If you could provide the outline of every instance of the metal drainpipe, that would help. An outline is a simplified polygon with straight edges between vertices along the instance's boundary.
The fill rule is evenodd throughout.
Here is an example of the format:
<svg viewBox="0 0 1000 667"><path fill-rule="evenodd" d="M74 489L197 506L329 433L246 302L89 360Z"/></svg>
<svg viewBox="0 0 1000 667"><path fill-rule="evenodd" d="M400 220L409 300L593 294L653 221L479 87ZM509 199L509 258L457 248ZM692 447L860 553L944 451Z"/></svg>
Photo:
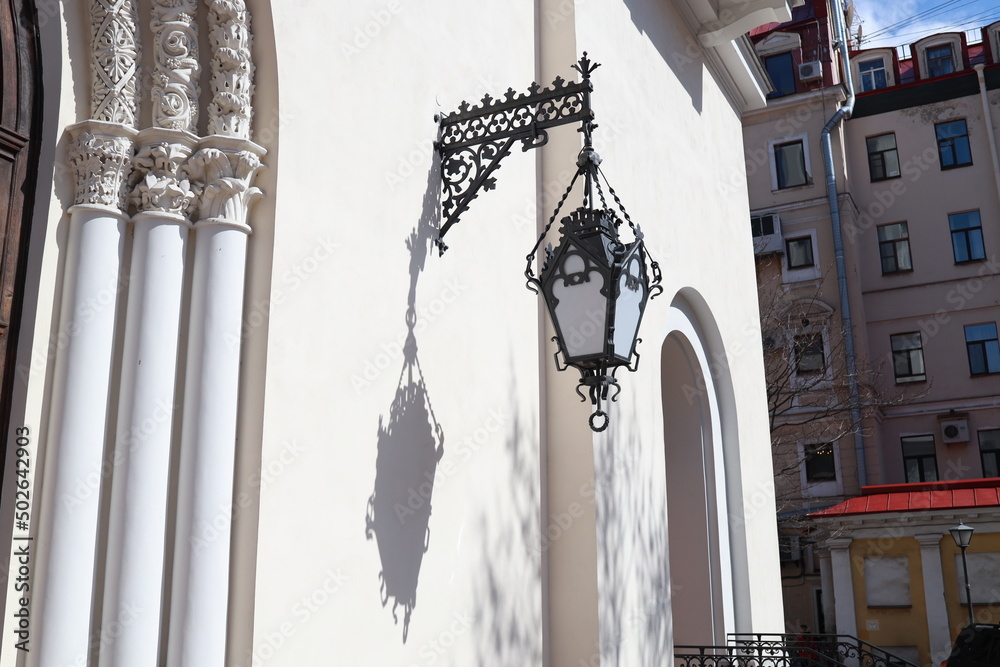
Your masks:
<svg viewBox="0 0 1000 667"><path fill-rule="evenodd" d="M984 65L980 63L974 66L978 79L980 92L984 111L984 121L986 125L989 141L994 174L998 197L1000 197L1000 157L998 154L996 139L984 75Z"/></svg>
<svg viewBox="0 0 1000 667"><path fill-rule="evenodd" d="M830 0L836 43L839 48L844 74L843 82L847 90L847 99L822 129L821 140L826 175L827 193L830 209L842 319L844 327L844 335L849 387L849 398L852 422L855 426L854 435L858 481L863 488L867 483L864 442L860 429L861 415L856 359L846 269L837 186L830 133L835 126L843 120L849 119L854 109L855 97L848 48L842 0Z"/></svg>

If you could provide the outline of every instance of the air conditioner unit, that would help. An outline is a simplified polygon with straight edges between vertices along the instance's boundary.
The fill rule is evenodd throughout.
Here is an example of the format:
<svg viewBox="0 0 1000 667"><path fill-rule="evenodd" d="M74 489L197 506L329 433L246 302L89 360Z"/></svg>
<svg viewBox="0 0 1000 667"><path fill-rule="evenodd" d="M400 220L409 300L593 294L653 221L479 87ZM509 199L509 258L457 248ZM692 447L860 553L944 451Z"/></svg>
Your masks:
<svg viewBox="0 0 1000 667"><path fill-rule="evenodd" d="M791 562L798 561L801 555L800 548L800 538L797 536L779 536L779 562Z"/></svg>
<svg viewBox="0 0 1000 667"><path fill-rule="evenodd" d="M808 81L820 79L823 75L823 67L821 61L812 61L799 64L798 69L800 81Z"/></svg>
<svg viewBox="0 0 1000 667"><path fill-rule="evenodd" d="M780 220L778 214L767 214L763 215L751 216L751 224L755 255L761 255L779 252L783 252L783 242L781 233Z"/></svg>
<svg viewBox="0 0 1000 667"><path fill-rule="evenodd" d="M968 442L970 439L967 419L945 419L940 422L943 443L953 443Z"/></svg>

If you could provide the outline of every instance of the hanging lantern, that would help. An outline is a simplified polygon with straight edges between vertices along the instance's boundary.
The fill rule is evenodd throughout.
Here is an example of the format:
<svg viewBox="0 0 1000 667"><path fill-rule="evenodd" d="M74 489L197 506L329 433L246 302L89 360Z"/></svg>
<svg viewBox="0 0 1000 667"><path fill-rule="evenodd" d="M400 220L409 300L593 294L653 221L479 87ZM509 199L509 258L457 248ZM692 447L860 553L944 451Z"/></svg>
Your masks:
<svg viewBox="0 0 1000 667"><path fill-rule="evenodd" d="M591 145L594 115L591 105L592 74L599 66L585 53L573 67L582 77L577 83L557 77L547 89L534 84L522 95L509 88L501 99L486 94L478 106L462 102L457 111L434 117L439 124L439 138L436 147L441 160L443 225L435 242L442 255L447 248L443 238L480 192L496 188L495 172L518 140L524 152L547 144L548 129L580 121L585 142L576 164L579 168L527 259L526 277L529 289L543 295L556 331L556 364L560 371L572 366L582 374L577 392L585 402L588 396L595 407L589 423L594 431L604 431L610 422L601 404L621 393L615 374L622 367L635 372L638 362L638 332L647 301L662 292L659 265L648 257L641 230L634 224L599 168L601 160ZM534 275L535 254L556 219L564 202L582 174L585 182L583 206L561 220L561 238L555 251L549 245L540 277ZM621 241L617 232L626 221L635 239L629 244ZM608 206L598 176L604 179L618 212Z"/></svg>
<svg viewBox="0 0 1000 667"><path fill-rule="evenodd" d="M615 401L620 391L615 374L621 366L635 372L639 358L636 350L639 328L647 301L662 291L658 264L648 259L641 230L633 224L613 189L607 186L623 217L607 206L598 178L600 159L590 144L589 124L584 131L587 142L578 161L578 171L528 258L527 276L529 289L541 292L556 331L555 341L558 346L556 361L559 371L572 366L582 374L576 391L584 401L589 397L596 409L589 420L593 431L605 431L610 419L601 404L609 399ZM556 249L548 246L540 277L534 277L533 266L536 251L555 220L563 203L581 174L585 177L584 205L561 220L561 236ZM631 243L622 243L618 233L624 217L635 237ZM600 196L601 208L594 207L594 192Z"/></svg>

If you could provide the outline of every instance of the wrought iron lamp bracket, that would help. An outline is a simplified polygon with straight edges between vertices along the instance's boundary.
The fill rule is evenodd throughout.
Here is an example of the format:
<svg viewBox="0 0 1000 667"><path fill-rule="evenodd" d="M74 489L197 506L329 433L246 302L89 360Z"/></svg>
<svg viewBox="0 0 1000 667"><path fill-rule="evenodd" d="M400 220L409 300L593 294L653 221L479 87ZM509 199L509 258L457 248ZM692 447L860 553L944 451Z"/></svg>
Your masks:
<svg viewBox="0 0 1000 667"><path fill-rule="evenodd" d="M593 86L589 76L600 64L590 60L585 51L583 57L572 67L583 76L580 82L568 82L558 76L548 88L533 82L525 94L518 94L510 87L500 100L485 94L479 105L471 106L464 100L457 111L435 118L439 124L438 140L435 145L441 159L443 192L442 197L443 223L436 244L442 254L447 248L442 239L482 190L493 190L496 184L494 173L511 150L515 141L521 141L522 152L545 145L548 140L548 129L580 121L588 142L594 119L590 98Z"/></svg>

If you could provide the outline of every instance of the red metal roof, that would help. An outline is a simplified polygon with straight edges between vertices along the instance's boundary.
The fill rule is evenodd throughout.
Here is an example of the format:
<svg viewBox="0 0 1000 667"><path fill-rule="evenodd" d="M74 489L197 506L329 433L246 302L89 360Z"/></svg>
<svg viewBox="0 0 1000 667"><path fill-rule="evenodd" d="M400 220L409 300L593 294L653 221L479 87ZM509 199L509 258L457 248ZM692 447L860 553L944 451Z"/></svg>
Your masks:
<svg viewBox="0 0 1000 667"><path fill-rule="evenodd" d="M842 516L892 512L917 511L987 507L1000 507L1000 477L949 482L917 483L867 486L862 488L862 495L848 500L832 507L809 514L808 517Z"/></svg>
<svg viewBox="0 0 1000 667"><path fill-rule="evenodd" d="M754 28L749 31L749 36L754 37L771 32L771 31L776 29L782 25L781 23L771 22L758 27Z"/></svg>

